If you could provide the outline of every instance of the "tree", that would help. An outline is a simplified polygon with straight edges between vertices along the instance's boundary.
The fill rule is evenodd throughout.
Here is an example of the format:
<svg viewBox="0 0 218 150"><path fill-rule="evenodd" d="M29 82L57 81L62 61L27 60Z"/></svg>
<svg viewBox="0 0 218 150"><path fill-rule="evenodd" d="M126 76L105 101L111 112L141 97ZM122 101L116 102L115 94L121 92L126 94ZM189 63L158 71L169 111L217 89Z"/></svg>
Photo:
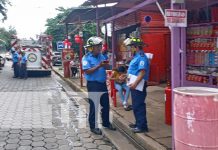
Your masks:
<svg viewBox="0 0 218 150"><path fill-rule="evenodd" d="M11 41L11 37L12 35L16 35L17 33L15 28L11 27L9 27L9 30L7 30L4 28L0 28L0 36L1 42L0 43L2 43L2 41L6 47L6 49L10 49L11 48L10 45ZM3 42L4 40L6 42Z"/></svg>
<svg viewBox="0 0 218 150"><path fill-rule="evenodd" d="M90 37L93 36L96 36L97 32L96 34L96 23L90 22L85 24L83 26L84 42L85 41Z"/></svg>
<svg viewBox="0 0 218 150"><path fill-rule="evenodd" d="M7 16L6 11L7 13L7 7L6 9L7 4L10 5L11 5L9 1L7 0L0 0L0 13L3 17L2 21L6 20L7 18Z"/></svg>
<svg viewBox="0 0 218 150"><path fill-rule="evenodd" d="M45 33L53 36L53 49L56 49L56 42L59 41L63 41L66 37L66 29L64 24L60 24L60 23L73 9L74 8L66 9L62 8L64 7L60 7L55 10L58 10L60 12L56 17L47 19L47 23L46 24L47 28L45 32ZM96 23L88 22L90 23L83 24L82 26L83 34L83 38L85 42L90 36L92 36L96 35ZM79 51L78 44L75 44L74 38L75 34L78 34L79 27L77 31L73 32L77 27L76 25L68 25L68 33L69 33L71 37L71 41L73 45L73 48L77 51Z"/></svg>
<svg viewBox="0 0 218 150"><path fill-rule="evenodd" d="M56 42L59 41L63 41L66 37L65 25L64 24L60 24L60 23L64 18L66 16L71 12L71 9L65 9L62 7L60 7L55 10L57 10L61 13L58 13L56 17L47 19L47 23L46 24L47 28L45 32L46 34L54 36L53 37L53 49L56 49ZM70 27L69 30L70 32L72 29L72 27Z"/></svg>

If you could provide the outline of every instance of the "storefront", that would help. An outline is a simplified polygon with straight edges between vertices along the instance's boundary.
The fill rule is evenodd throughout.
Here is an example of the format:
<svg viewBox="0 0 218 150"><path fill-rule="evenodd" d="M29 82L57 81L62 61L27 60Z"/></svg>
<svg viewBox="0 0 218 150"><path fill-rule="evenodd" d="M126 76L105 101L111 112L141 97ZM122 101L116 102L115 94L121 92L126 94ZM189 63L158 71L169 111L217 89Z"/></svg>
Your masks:
<svg viewBox="0 0 218 150"><path fill-rule="evenodd" d="M169 28L164 26L164 18L157 6L152 8L153 12L145 9L141 9L139 10L113 20L115 32L115 52L114 50L116 61L116 66L125 63L125 61L131 58L134 52L134 50L127 47L123 44L124 40L129 37L140 37L147 46L144 47L144 52L153 54L153 57L151 61L150 72L150 81L157 84L170 80L170 53L171 49L170 44L170 32Z"/></svg>
<svg viewBox="0 0 218 150"><path fill-rule="evenodd" d="M217 140L213 141L213 136L217 137L217 126L217 114L217 103L216 98L218 94L217 90L218 86L217 82L218 74L218 56L217 58L218 50L218 36L217 32L218 24L218 0L187 0L182 3L178 1L174 4L172 3L172 9L175 10L188 11L188 15L187 20L188 20L187 27L181 27L171 26L172 46L172 56L171 60L172 64L172 89L175 89L172 96L173 108L173 144L175 149L211 149L209 148L217 149ZM211 91L214 95L207 94ZM210 117L209 112L213 112Z"/></svg>
<svg viewBox="0 0 218 150"><path fill-rule="evenodd" d="M185 80L184 85L206 86L218 88L218 3L213 5L206 5L202 8L190 9L188 13L188 26L186 32L186 53L184 54L186 59L185 64Z"/></svg>

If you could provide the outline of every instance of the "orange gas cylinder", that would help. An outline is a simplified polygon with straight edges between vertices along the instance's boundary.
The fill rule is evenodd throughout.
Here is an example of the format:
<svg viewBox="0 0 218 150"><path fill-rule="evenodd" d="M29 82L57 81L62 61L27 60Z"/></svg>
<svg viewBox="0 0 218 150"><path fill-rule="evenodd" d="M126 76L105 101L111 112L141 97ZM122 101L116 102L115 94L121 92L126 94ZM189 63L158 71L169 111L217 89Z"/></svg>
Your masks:
<svg viewBox="0 0 218 150"><path fill-rule="evenodd" d="M165 123L169 125L171 125L172 121L172 99L171 94L172 96L172 91L170 86L168 83L168 85L165 89Z"/></svg>

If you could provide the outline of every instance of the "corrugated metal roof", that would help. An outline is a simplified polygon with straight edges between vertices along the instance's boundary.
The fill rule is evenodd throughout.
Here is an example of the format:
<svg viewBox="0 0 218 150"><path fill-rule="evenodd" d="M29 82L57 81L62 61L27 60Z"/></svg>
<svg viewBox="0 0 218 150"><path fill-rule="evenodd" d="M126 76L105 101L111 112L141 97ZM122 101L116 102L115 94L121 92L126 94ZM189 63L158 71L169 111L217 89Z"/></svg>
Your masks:
<svg viewBox="0 0 218 150"><path fill-rule="evenodd" d="M121 0L89 0L85 1L82 5L83 6L91 6L92 4L92 6L104 4L113 3L119 2Z"/></svg>
<svg viewBox="0 0 218 150"><path fill-rule="evenodd" d="M103 20L112 16L112 7L101 7L97 8L95 7L91 7L85 8L83 7L79 8L81 7L73 9L71 13L67 16L66 17L62 22L63 23L73 23L71 24L79 23L80 20L82 23L91 21L95 21L96 19L96 9L98 9L99 18L97 19L102 20ZM114 9L113 11L114 13L118 13L124 11L121 9Z"/></svg>

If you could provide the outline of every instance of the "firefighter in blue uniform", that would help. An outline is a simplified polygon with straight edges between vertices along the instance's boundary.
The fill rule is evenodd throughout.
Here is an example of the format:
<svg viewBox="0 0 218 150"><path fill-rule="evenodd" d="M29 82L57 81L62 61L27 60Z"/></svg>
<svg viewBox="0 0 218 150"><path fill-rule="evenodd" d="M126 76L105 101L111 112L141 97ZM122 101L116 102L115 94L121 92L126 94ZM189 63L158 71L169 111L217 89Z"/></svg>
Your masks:
<svg viewBox="0 0 218 150"><path fill-rule="evenodd" d="M135 56L134 56L129 65L128 71L128 75L133 75L137 76L136 80L133 83L129 84L130 90L131 88L132 104L133 111L135 118L135 122L134 124L130 124L129 127L133 129L131 130L135 133L148 132L147 120L146 113L146 106L145 99L147 95L146 88L147 88L147 84L149 73L149 61L147 57L144 53L143 49L144 43L138 38L127 38L124 42L124 43L126 46L130 46L136 50ZM144 86L142 91L136 89L137 85L144 79Z"/></svg>
<svg viewBox="0 0 218 150"><path fill-rule="evenodd" d="M22 79L24 79L22 78L27 79L27 58L25 52L26 51L21 51L21 55L22 55L21 59L20 72L20 78Z"/></svg>
<svg viewBox="0 0 218 150"><path fill-rule="evenodd" d="M110 110L109 103L109 99L108 90L106 84L106 68L108 64L105 58L101 53L102 44L103 40L99 37L90 37L87 42L86 48L90 51L83 57L82 62L82 67L84 71L86 80L87 80L87 86L89 101L90 106L89 115L89 123L91 132L92 132L99 135L103 134L99 128L98 129L96 113L97 115L98 110L95 109L98 108L98 104L99 102L102 107L101 112L102 121L102 125L107 128L111 130L115 130L115 129L112 125L109 120L109 108ZM101 94L100 95L102 96L95 96L97 95Z"/></svg>
<svg viewBox="0 0 218 150"><path fill-rule="evenodd" d="M12 57L14 71L14 75L13 78L18 78L19 76L19 55L17 51L15 51L17 50L13 48L11 49Z"/></svg>

